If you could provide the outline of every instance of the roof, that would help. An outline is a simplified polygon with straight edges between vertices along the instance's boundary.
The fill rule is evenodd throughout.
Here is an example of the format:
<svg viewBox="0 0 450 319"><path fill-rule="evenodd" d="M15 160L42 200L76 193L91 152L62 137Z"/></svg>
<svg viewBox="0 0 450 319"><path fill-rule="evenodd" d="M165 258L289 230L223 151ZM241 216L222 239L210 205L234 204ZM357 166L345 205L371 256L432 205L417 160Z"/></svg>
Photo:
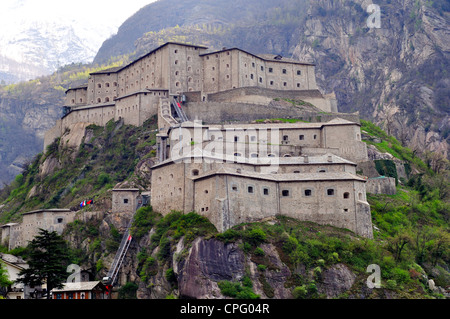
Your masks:
<svg viewBox="0 0 450 319"><path fill-rule="evenodd" d="M249 164L257 166L286 165L334 165L338 164L343 165L349 165L356 166L356 164L339 156L329 153L323 155L293 157L264 157L252 158L230 155L222 155L224 156L216 155L212 155L197 148L196 148L189 154L187 154L182 157L175 159L168 159L153 166L152 169L153 169L174 163L180 163L188 160L192 160L194 161L198 159L213 162L226 163ZM305 162L305 157L307 157L307 162ZM329 161L329 157L331 157L331 161Z"/></svg>
<svg viewBox="0 0 450 319"><path fill-rule="evenodd" d="M67 94L68 91L75 90L83 89L87 90L88 86L88 84L85 84L75 87L67 89L65 93Z"/></svg>
<svg viewBox="0 0 450 319"><path fill-rule="evenodd" d="M190 121L183 122L180 126L185 128L196 127L202 127L210 129L222 130L231 129L256 129L255 125L258 125L257 129L261 128L296 129L320 129L325 126L346 125L356 125L360 126L360 124L356 122L352 122L341 118L336 118L326 122L319 122L307 123L303 122L289 123L266 123L250 124L252 123L244 124L229 124L223 125L219 124L203 125L202 124ZM177 126L173 128L179 128Z"/></svg>
<svg viewBox="0 0 450 319"><path fill-rule="evenodd" d="M239 48L235 47L232 48L228 48L217 51L209 52L202 54L200 54L200 56L204 56L216 54L229 51L236 50L240 51L265 61L275 62L286 63L291 63L303 65L308 65L313 66L316 64L304 62L288 58L282 57L280 55L270 54L254 54Z"/></svg>
<svg viewBox="0 0 450 319"><path fill-rule="evenodd" d="M159 50L168 45L179 45L183 46L192 47L203 49L208 49L207 47L196 45L183 43L175 42L166 42L166 43L154 49L138 58L125 66L121 67L117 70L114 72L118 72L130 66L148 56Z"/></svg>
<svg viewBox="0 0 450 319"><path fill-rule="evenodd" d="M62 284L65 286L61 289L56 288L51 291L54 292L59 292L78 291L90 291L94 289L98 286L100 286L100 288L105 290L106 289L103 284L99 281L94 281L90 282L84 282L66 283Z"/></svg>
<svg viewBox="0 0 450 319"><path fill-rule="evenodd" d="M111 190L114 192L117 191L131 191L136 192L141 191L137 188L118 188L116 189Z"/></svg>
<svg viewBox="0 0 450 319"><path fill-rule="evenodd" d="M102 74L115 73L122 69L124 67L120 66L122 67L114 67L98 71L90 73L92 75L98 74Z"/></svg>
<svg viewBox="0 0 450 319"><path fill-rule="evenodd" d="M42 210L37 210L24 213L21 215L25 215L34 214L46 212L51 213L56 213L71 212L71 210L69 209L40 209Z"/></svg>
<svg viewBox="0 0 450 319"><path fill-rule="evenodd" d="M218 175L228 175L268 181L279 182L306 182L329 181L357 181L366 182L366 180L358 176L348 172L335 172L313 173L287 173L283 174L265 173L260 173L242 170L240 173L235 169L222 166L219 170L209 172L192 179L195 181Z"/></svg>

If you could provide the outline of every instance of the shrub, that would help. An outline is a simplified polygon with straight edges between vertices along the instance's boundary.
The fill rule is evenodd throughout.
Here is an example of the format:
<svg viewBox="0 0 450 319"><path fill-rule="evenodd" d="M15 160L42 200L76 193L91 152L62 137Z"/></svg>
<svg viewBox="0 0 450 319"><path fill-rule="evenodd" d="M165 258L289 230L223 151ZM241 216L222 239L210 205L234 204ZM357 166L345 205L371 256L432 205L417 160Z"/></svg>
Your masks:
<svg viewBox="0 0 450 319"><path fill-rule="evenodd" d="M176 283L177 281L177 277L173 269L174 268L170 268L166 271L165 276L166 280L170 283Z"/></svg>
<svg viewBox="0 0 450 319"><path fill-rule="evenodd" d="M266 241L267 236L265 232L260 228L256 227L246 231L244 235L244 236L251 244L256 246Z"/></svg>
<svg viewBox="0 0 450 319"><path fill-rule="evenodd" d="M306 285L301 285L303 286L295 287L292 292L292 293L295 299L303 299L307 298L308 294L308 289L307 291Z"/></svg>
<svg viewBox="0 0 450 319"><path fill-rule="evenodd" d="M127 283L119 289L119 292L118 299L137 299L136 293L138 289L138 284L129 282Z"/></svg>
<svg viewBox="0 0 450 319"><path fill-rule="evenodd" d="M256 256L264 256L265 254L265 253L260 247L256 247L258 248L255 248L254 253Z"/></svg>
<svg viewBox="0 0 450 319"><path fill-rule="evenodd" d="M236 282L224 281L219 281L218 285L223 295L226 296L238 299L258 299L261 297L260 296L254 293L250 287L243 286L242 287L240 283Z"/></svg>

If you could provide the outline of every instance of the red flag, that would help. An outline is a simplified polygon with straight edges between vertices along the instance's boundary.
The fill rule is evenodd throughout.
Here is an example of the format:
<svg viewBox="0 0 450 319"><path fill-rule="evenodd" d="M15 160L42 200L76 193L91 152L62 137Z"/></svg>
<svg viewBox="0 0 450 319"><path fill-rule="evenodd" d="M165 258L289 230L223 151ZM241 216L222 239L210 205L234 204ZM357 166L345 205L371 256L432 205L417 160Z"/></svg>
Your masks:
<svg viewBox="0 0 450 319"><path fill-rule="evenodd" d="M132 237L133 236L129 235L128 240L129 241L131 241Z"/></svg>
<svg viewBox="0 0 450 319"><path fill-rule="evenodd" d="M179 102L177 102L178 107L181 108L181 106Z"/></svg>

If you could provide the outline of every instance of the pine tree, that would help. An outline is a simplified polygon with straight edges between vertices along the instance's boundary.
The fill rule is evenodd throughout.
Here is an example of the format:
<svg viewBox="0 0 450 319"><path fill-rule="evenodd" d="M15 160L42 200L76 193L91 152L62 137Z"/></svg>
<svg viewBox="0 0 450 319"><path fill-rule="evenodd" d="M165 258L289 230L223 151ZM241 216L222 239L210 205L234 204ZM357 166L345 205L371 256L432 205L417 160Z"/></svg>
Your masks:
<svg viewBox="0 0 450 319"><path fill-rule="evenodd" d="M19 274L20 279L16 280L30 286L37 286L47 283L47 298L50 299L50 291L54 288L62 288L65 281L69 274L67 271L67 266L69 262L69 255L67 243L55 232L51 232L41 229L40 230L39 235L34 238L30 243L27 248L29 252L28 262L29 268L22 270Z"/></svg>

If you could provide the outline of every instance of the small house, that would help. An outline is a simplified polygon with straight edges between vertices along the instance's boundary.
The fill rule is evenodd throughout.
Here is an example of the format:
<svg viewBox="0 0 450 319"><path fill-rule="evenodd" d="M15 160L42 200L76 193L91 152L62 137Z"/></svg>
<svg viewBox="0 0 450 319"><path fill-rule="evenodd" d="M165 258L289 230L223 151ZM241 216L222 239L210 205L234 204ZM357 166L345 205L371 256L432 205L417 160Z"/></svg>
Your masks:
<svg viewBox="0 0 450 319"><path fill-rule="evenodd" d="M89 281L91 282L86 282L64 283L64 288L58 289L56 288L52 290L52 299L108 299L108 295L106 286L99 281Z"/></svg>

